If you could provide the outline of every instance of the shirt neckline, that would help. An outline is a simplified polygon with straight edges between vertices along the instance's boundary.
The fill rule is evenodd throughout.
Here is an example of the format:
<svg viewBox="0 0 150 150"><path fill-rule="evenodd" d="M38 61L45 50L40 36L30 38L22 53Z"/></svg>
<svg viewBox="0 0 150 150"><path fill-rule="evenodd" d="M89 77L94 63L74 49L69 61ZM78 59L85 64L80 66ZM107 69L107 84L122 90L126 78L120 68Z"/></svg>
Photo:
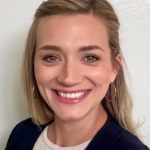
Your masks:
<svg viewBox="0 0 150 150"><path fill-rule="evenodd" d="M45 144L49 147L53 149L66 150L70 150L70 149L74 150L79 149L85 146L86 144L86 146L90 143L92 139L89 140L85 142L75 146L67 147L61 147L53 143L49 140L47 136L48 128L49 124L44 130L43 133L43 137Z"/></svg>

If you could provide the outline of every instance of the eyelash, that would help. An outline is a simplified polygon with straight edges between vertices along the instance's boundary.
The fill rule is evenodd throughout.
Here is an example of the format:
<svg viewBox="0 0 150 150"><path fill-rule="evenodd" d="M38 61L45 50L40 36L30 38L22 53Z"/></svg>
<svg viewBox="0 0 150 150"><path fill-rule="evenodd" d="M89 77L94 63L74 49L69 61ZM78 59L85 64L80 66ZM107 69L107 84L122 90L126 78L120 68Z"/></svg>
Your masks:
<svg viewBox="0 0 150 150"><path fill-rule="evenodd" d="M50 57L54 57L58 59L56 56L50 55L45 57L44 57L43 61L44 59L44 61L52 63L52 61L50 61L46 60Z"/></svg>
<svg viewBox="0 0 150 150"><path fill-rule="evenodd" d="M89 61L87 62L91 63L94 62L98 60L99 60L101 59L94 55L87 55L87 57L86 55L84 59L88 57L92 57L96 59L95 60ZM48 61L47 59L50 57L54 57L58 59L56 56L51 55L44 57L44 59L42 60L52 63L55 61Z"/></svg>
<svg viewBox="0 0 150 150"><path fill-rule="evenodd" d="M91 63L99 60L101 59L94 55L87 55L84 59L88 57L92 57L96 59L95 60L89 61L87 62Z"/></svg>

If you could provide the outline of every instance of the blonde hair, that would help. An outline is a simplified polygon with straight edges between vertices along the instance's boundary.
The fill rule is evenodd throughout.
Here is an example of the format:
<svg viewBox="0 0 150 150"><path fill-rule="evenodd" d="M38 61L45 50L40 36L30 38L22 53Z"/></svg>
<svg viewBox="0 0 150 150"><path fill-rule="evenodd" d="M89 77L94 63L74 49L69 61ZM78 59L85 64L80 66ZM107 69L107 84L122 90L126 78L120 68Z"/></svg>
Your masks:
<svg viewBox="0 0 150 150"><path fill-rule="evenodd" d="M133 103L125 81L123 68L116 59L116 56L121 53L119 42L119 34L118 30L120 25L117 17L111 5L105 0L49 0L42 3L36 11L34 18L34 21L31 27L27 38L22 67L22 83L24 92L26 96L28 109L29 113L32 117L35 123L39 125L47 123L51 120L51 115L53 112L44 100L41 95L38 89L35 78L34 73L34 57L36 42L36 37L37 27L39 22L43 17L60 14L62 15L65 14L69 15L82 14L92 14L97 16L101 18L105 22L108 32L109 41L109 45L111 50L111 54L112 64L114 64L120 68L117 76L114 82L117 90L117 95L115 99L112 103L108 102L105 98L102 100L102 104L108 113L112 115L119 123L121 126L131 132L132 134L137 135L137 131L138 125L136 125L132 119L132 113ZM114 94L112 94L111 89L108 89L108 94L110 95L110 99L114 97ZM34 91L32 90L34 86Z"/></svg>

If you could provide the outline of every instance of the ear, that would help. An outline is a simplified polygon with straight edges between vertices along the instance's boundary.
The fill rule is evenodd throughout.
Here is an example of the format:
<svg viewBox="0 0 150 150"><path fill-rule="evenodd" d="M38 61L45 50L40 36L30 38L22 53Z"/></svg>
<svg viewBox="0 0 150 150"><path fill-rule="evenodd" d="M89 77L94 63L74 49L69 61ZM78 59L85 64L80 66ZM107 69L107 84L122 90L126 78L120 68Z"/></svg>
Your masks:
<svg viewBox="0 0 150 150"><path fill-rule="evenodd" d="M116 57L116 59L120 65L120 67L117 63L113 64L112 69L112 73L111 77L110 82L114 82L115 79L120 69L121 64L122 66L123 58L121 54L118 54Z"/></svg>
<svg viewBox="0 0 150 150"><path fill-rule="evenodd" d="M121 54L118 54L116 57L116 60L120 63L118 64L122 65L123 58Z"/></svg>

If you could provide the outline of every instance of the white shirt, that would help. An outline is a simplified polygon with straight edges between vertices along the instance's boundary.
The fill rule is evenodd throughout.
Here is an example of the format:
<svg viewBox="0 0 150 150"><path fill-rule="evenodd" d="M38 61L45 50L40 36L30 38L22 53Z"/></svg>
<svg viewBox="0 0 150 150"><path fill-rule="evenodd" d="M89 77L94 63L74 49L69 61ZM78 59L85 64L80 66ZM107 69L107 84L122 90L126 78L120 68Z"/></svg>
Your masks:
<svg viewBox="0 0 150 150"><path fill-rule="evenodd" d="M85 142L79 145L70 147L61 147L53 143L48 139L47 135L48 129L48 125L41 134L35 144L33 150L83 150L87 147L91 140Z"/></svg>

